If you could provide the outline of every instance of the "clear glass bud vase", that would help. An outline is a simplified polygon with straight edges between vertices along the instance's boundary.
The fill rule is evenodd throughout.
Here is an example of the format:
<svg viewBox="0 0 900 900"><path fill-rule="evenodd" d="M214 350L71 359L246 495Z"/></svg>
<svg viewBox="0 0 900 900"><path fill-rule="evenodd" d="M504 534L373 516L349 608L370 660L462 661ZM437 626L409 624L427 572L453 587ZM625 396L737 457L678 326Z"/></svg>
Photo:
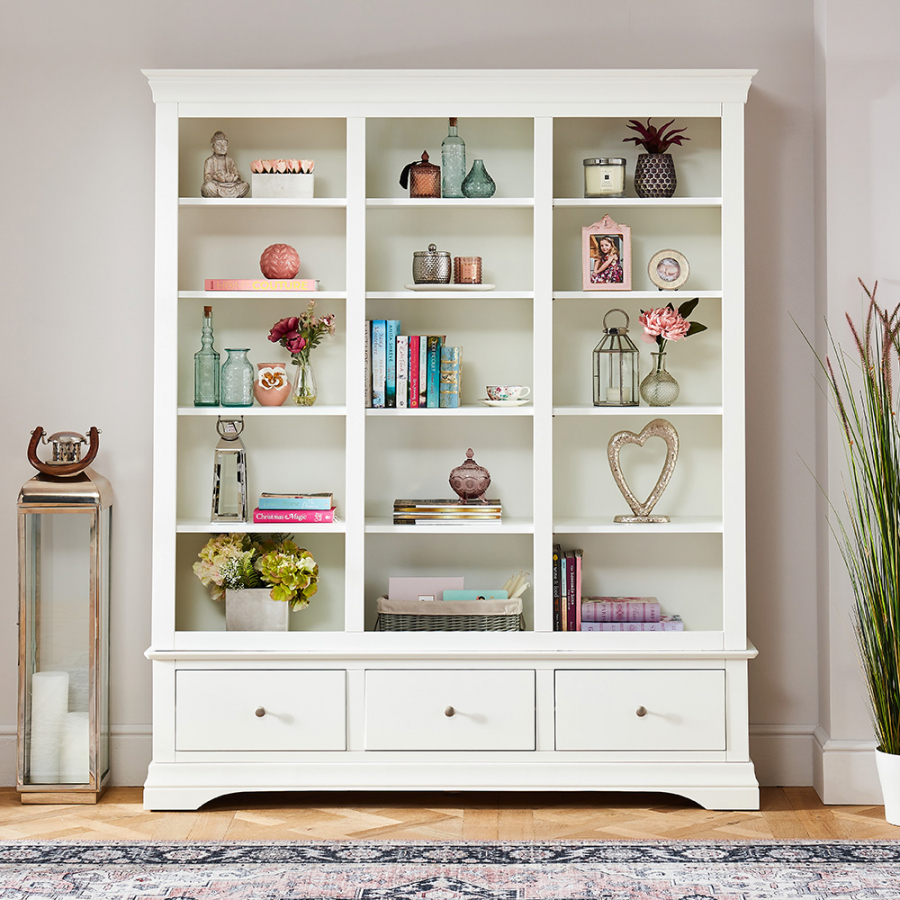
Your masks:
<svg viewBox="0 0 900 900"><path fill-rule="evenodd" d="M640 387L640 393L643 400L651 407L662 407L671 405L679 396L680 389L677 381L666 371L666 352L652 352L653 362L650 373L642 380Z"/></svg>
<svg viewBox="0 0 900 900"><path fill-rule="evenodd" d="M317 386L314 371L308 356L299 355L294 357L294 365L295 371L291 395L293 402L299 406L311 406L315 404L317 397Z"/></svg>

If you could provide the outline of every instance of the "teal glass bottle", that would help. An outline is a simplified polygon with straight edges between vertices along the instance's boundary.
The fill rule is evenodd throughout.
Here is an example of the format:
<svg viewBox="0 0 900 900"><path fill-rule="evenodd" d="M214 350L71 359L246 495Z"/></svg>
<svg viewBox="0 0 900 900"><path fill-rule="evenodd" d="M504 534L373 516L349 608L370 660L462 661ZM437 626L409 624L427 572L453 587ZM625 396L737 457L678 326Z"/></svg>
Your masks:
<svg viewBox="0 0 900 900"><path fill-rule="evenodd" d="M255 378L255 371L247 356L249 348L234 348L225 350L228 355L222 368L221 379L221 406L238 407L248 407L253 405L254 399L253 389Z"/></svg>
<svg viewBox="0 0 900 900"><path fill-rule="evenodd" d="M220 356L213 346L214 339L211 306L205 306L201 338L201 348L194 356L194 406L218 406L220 402Z"/></svg>
<svg viewBox="0 0 900 900"><path fill-rule="evenodd" d="M449 133L442 143L442 197L447 198L463 198L462 185L466 172L465 144L458 134L457 118L449 118Z"/></svg>
<svg viewBox="0 0 900 900"><path fill-rule="evenodd" d="M472 167L462 184L463 195L468 198L489 198L495 193L496 187L495 183L485 168L482 159L475 159Z"/></svg>

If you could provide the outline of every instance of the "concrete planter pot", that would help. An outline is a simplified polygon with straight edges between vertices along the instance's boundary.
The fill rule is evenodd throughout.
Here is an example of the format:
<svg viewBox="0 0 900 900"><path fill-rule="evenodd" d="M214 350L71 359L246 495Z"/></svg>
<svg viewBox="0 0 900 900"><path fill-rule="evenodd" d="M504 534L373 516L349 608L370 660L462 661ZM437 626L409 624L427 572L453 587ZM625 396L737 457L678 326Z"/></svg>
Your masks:
<svg viewBox="0 0 900 900"><path fill-rule="evenodd" d="M226 609L226 631L288 631L289 603L273 600L270 595L271 588L235 590L226 589L225 605Z"/></svg>
<svg viewBox="0 0 900 900"><path fill-rule="evenodd" d="M307 199L314 198L314 174L285 174L251 173L251 197L256 198Z"/></svg>

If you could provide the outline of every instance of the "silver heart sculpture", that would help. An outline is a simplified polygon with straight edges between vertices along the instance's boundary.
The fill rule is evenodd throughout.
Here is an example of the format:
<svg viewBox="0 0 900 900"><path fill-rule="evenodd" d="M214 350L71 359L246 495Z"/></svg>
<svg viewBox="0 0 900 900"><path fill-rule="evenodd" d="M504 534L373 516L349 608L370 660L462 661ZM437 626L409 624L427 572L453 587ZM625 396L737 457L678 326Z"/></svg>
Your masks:
<svg viewBox="0 0 900 900"><path fill-rule="evenodd" d="M673 473L677 460L679 445L678 435L674 427L669 421L660 418L650 421L638 435L626 430L618 432L611 437L608 446L608 455L610 467L616 483L634 514L630 516L615 516L614 521L618 523L662 523L669 522L669 516L652 516L651 512L668 485ZM619 459L621 448L626 444L636 444L642 447L649 437L660 437L666 443L667 453L661 472L655 486L643 503L639 502L627 484L622 471Z"/></svg>

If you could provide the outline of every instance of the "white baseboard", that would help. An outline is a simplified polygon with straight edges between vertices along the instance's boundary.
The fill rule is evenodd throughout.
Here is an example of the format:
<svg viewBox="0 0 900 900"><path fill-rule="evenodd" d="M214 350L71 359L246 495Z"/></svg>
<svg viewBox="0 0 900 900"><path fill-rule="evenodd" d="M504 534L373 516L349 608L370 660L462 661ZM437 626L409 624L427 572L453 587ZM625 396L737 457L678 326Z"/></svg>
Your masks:
<svg viewBox="0 0 900 900"><path fill-rule="evenodd" d="M761 786L814 786L826 804L881 804L882 798L874 761L874 742L830 740L821 728L810 726L755 725L750 727L750 747L757 778ZM151 735L149 726L120 727L113 730L111 741L111 783L116 786L141 786L145 782L151 758ZM16 733L8 728L0 730L0 785L14 786L16 782Z"/></svg>
<svg viewBox="0 0 900 900"><path fill-rule="evenodd" d="M126 726L113 729L110 742L111 786L142 786L146 778L152 754L152 743L150 730L149 726ZM17 779L17 739L15 730L4 729L0 731L0 786L15 787Z"/></svg>
<svg viewBox="0 0 900 900"><path fill-rule="evenodd" d="M856 741L834 740L819 726L814 731L813 785L824 803L831 805L848 805L883 804L883 799L875 762L875 741Z"/></svg>

